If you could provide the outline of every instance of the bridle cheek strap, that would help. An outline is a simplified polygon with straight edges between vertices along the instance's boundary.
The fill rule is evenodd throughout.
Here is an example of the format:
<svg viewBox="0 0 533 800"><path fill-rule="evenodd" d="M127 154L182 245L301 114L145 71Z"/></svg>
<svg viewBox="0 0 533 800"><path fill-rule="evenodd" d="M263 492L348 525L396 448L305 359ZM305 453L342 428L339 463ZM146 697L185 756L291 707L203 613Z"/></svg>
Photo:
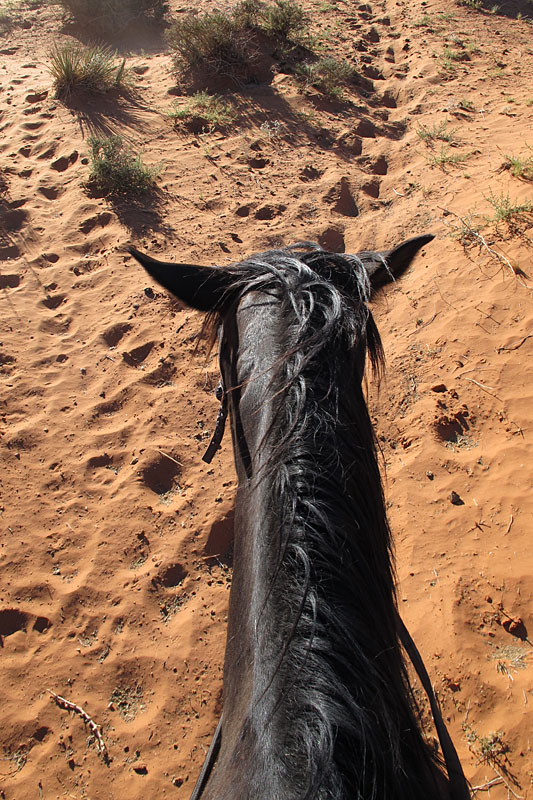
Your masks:
<svg viewBox="0 0 533 800"><path fill-rule="evenodd" d="M221 381L215 389L215 395L220 402L220 406L217 417L214 432L208 447L202 458L203 461L210 464L213 458L220 446L223 437L228 411L228 396Z"/></svg>

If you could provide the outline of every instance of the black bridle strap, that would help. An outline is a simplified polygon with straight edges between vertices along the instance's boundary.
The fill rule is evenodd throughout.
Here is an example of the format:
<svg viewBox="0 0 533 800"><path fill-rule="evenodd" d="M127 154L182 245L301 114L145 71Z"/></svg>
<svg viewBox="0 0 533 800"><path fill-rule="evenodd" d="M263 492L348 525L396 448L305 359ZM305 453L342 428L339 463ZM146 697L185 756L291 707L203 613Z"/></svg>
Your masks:
<svg viewBox="0 0 533 800"><path fill-rule="evenodd" d="M223 437L228 411L228 398L222 382L220 382L215 391L215 393L220 402L220 407L218 413L214 432L209 445L202 458L203 461L209 464L220 446Z"/></svg>
<svg viewBox="0 0 533 800"><path fill-rule="evenodd" d="M470 800L470 791L458 756L441 714L429 677L421 656L414 642L398 612L396 611L397 628L401 643L408 655L416 671L428 698L447 770L450 788L450 800Z"/></svg>
<svg viewBox="0 0 533 800"><path fill-rule="evenodd" d="M204 790L211 773L220 749L222 725L222 716L221 716L214 734L201 771L191 796L190 800L199 800Z"/></svg>

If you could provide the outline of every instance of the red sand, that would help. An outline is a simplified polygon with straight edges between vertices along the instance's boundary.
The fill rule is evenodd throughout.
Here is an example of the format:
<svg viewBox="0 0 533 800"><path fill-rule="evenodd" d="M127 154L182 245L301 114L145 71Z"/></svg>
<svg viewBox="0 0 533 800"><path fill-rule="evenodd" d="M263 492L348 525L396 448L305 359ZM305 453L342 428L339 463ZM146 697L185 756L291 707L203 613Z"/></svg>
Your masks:
<svg viewBox="0 0 533 800"><path fill-rule="evenodd" d="M510 224L484 222L493 212L488 198L507 193L516 204L533 200L532 184L501 168L507 156L532 155L532 26L525 21L468 10L445 0L385 2L364 6L305 3L340 58L357 58L377 90L367 100L354 92L352 108L328 103L318 93L304 94L289 74L241 96L241 125L229 135L177 131L165 113L174 99L169 56L152 42L130 44L139 102L85 99L73 110L55 99L47 66L51 43L69 40L57 7L23 8L18 15L32 27L16 27L1 39L0 147L2 170L0 245L0 532L1 798L189 798L219 713L230 569L223 557L231 543L234 476L229 435L210 467L200 461L216 421L217 358L194 357L201 316L170 301L119 248L128 241L168 259L223 265L283 240L316 239L350 251L389 247L416 233L434 232L438 238L424 249L407 275L379 298L374 308L387 354L387 374L379 390L369 381L369 403L382 449L386 496L396 544L401 613L422 652L471 783L481 798L531 797L532 664L531 435L532 282L512 270L531 271L532 215L524 212ZM147 164L161 164L159 210L123 210L86 194L88 136L100 127L118 132L142 150ZM81 706L99 724L112 761L106 767L80 718L57 706L48 689ZM471 214L490 248L506 257L507 265L483 248L461 246L450 234ZM417 131L444 122L459 144L426 146ZM446 45L470 58L447 67L441 56ZM427 163L442 152L466 158L448 166Z"/></svg>

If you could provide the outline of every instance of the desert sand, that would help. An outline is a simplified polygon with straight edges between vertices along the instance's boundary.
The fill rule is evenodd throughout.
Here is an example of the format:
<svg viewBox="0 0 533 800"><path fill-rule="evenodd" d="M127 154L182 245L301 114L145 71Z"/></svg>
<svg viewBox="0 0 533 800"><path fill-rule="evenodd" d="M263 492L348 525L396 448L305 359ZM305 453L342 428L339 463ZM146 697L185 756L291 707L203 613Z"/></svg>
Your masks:
<svg viewBox="0 0 533 800"><path fill-rule="evenodd" d="M183 103L164 40L137 32L117 45L126 56L136 92L129 98L83 96L66 104L55 97L48 65L52 44L85 39L82 32L63 22L60 6L19 3L17 24L0 37L0 306L0 797L9 800L68 798L189 798L220 712L235 481L229 433L210 466L201 461L216 420L217 359L198 340L202 316L170 300L122 249L129 243L167 260L224 265L279 243L315 239L335 250L386 249L419 232L436 234L401 281L382 292L372 307L384 341L388 368L379 387L368 377L368 401L382 453L383 478L396 551L400 610L424 658L468 777L478 798L533 798L532 510L533 214L523 211L495 223L492 200L508 196L515 206L533 201L533 184L508 170L509 157L530 157L533 143L533 25L515 15L520 3L506 3L499 14L469 9L448 0L374 0L369 4L304 0L316 32L368 79L367 91L348 90L350 103L332 102L280 72L267 83L233 92L240 119L230 132L193 133L173 124L167 113L174 103ZM118 203L87 193L89 135L117 132L159 170L158 195L136 204ZM99 727L110 757L106 765L82 717L60 706L50 691L81 707ZM419 133L443 125L454 141L426 144Z"/></svg>

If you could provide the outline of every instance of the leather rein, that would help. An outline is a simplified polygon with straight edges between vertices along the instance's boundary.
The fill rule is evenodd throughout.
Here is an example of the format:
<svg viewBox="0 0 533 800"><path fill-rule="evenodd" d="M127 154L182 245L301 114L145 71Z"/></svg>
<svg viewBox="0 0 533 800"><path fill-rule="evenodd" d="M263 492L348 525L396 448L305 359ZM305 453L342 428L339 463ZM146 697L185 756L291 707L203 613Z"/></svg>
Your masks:
<svg viewBox="0 0 533 800"><path fill-rule="evenodd" d="M445 724L428 674L421 656L398 611L395 608L396 626L401 644L408 655L428 698L434 722L444 759L449 780L450 800L471 800L468 784L455 748ZM228 394L221 380L214 392L220 403L214 432L209 445L201 460L211 464L212 459L219 448L223 437L228 411ZM191 796L190 800L200 800L217 758L221 746L223 716L221 715L199 776Z"/></svg>

